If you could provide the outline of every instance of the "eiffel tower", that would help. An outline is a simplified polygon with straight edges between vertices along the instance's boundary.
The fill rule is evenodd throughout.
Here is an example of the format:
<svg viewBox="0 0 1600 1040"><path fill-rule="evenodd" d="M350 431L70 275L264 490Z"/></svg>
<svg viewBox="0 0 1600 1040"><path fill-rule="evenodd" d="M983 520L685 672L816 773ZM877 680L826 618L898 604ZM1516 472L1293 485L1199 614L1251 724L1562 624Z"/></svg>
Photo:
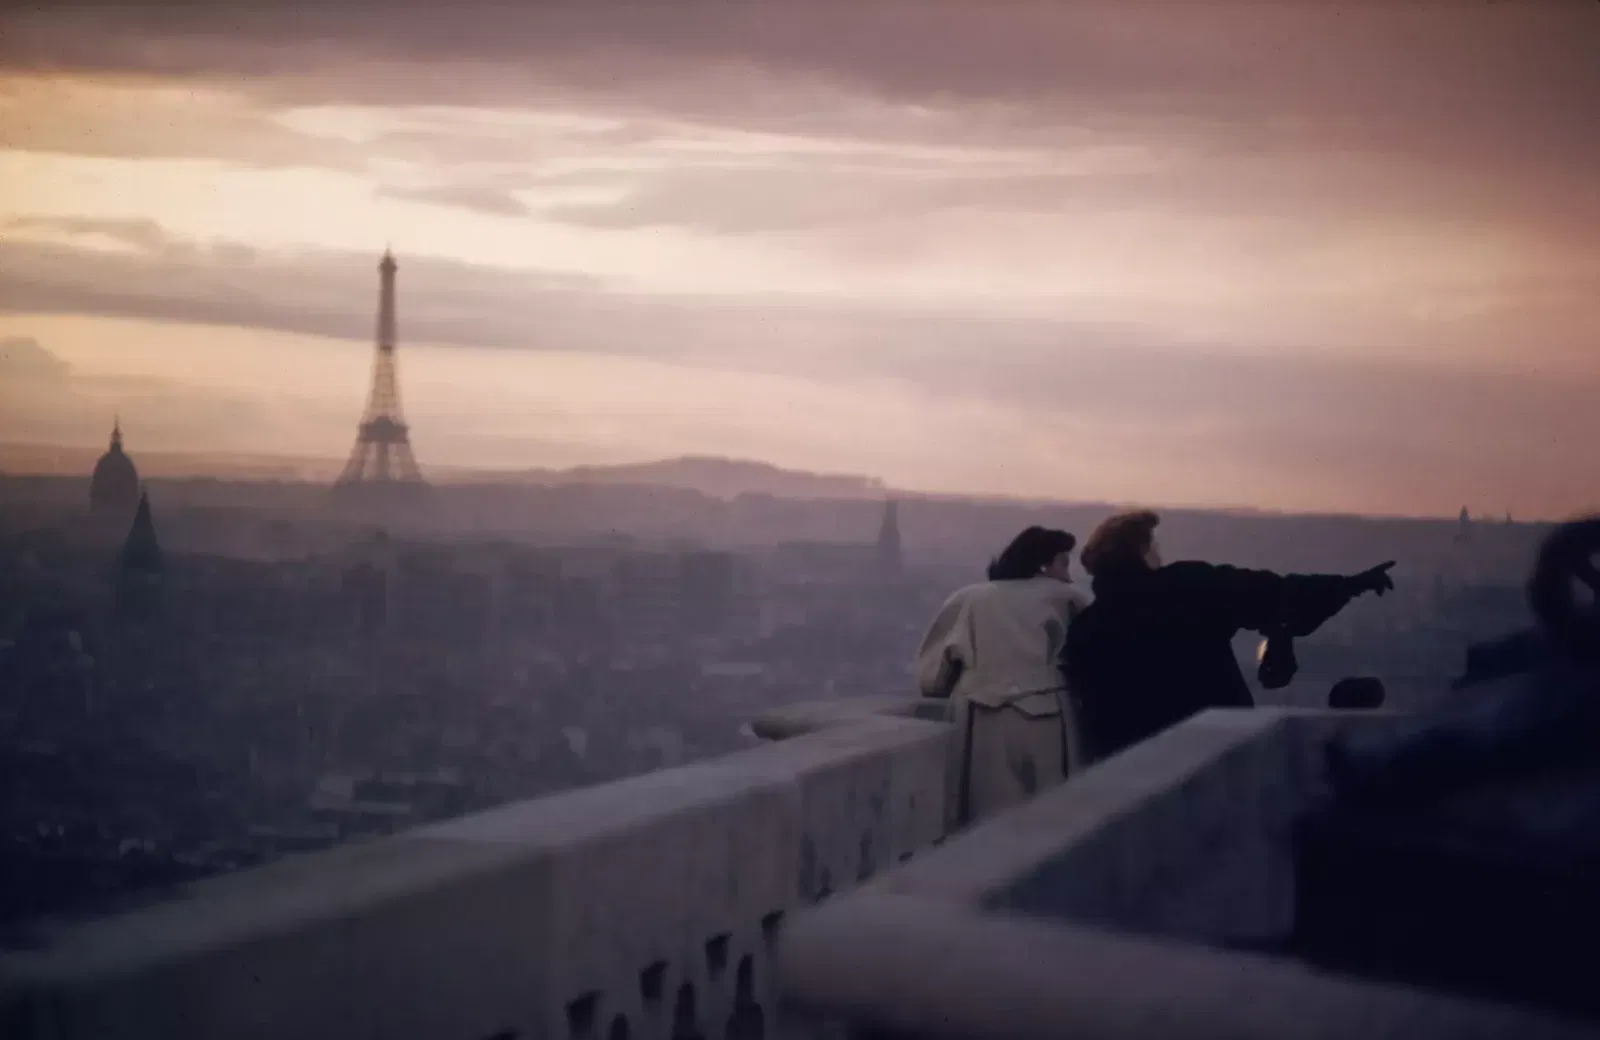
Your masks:
<svg viewBox="0 0 1600 1040"><path fill-rule="evenodd" d="M396 305L395 280L397 264L387 249L380 263L380 303L372 383L366 407L350 457L335 485L335 492L346 498L367 498L367 492L419 492L427 487L418 468L410 445L408 428L402 417L396 368Z"/></svg>

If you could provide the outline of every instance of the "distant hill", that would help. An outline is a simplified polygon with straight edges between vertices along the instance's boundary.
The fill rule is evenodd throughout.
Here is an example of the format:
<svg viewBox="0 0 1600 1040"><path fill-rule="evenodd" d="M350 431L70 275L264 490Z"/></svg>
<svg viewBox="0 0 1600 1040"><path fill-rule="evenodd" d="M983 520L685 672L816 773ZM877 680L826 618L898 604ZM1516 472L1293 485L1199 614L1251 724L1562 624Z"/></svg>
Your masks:
<svg viewBox="0 0 1600 1040"><path fill-rule="evenodd" d="M182 479L187 478L210 478L222 480L258 480L330 482L337 476L343 464L342 459L284 455L267 453L179 452L142 450L136 445L130 451L142 478ZM13 474L32 474L88 477L96 461L106 449L104 445L45 445L0 442L0 465Z"/></svg>
<svg viewBox="0 0 1600 1040"><path fill-rule="evenodd" d="M719 499L731 499L748 493L783 498L854 499L881 499L888 491L882 479L850 474L832 474L786 469L764 462L708 456L689 456L652 462L509 472L461 471L443 479L461 483L597 484L669 487L691 490Z"/></svg>
<svg viewBox="0 0 1600 1040"><path fill-rule="evenodd" d="M888 492L882 480L859 475L818 473L786 469L765 462L707 456L688 456L651 462L553 469L489 470L460 467L424 466L431 481L442 484L558 485L583 484L672 487L726 500L748 493L783 498L880 499ZM339 475L344 459L238 453L164 452L135 449L131 452L144 478L201 478L329 483ZM12 472L87 477L104 447L52 446L11 443L0 445L0 467Z"/></svg>

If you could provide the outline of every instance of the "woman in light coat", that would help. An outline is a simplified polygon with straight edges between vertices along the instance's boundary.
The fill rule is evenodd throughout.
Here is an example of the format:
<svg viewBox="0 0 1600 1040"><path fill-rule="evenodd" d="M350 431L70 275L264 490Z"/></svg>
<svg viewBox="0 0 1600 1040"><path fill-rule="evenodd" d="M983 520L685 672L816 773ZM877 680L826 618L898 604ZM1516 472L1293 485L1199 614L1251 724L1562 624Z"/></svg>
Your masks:
<svg viewBox="0 0 1600 1040"><path fill-rule="evenodd" d="M962 588L949 598L929 629L915 662L922 695L949 699L949 717L955 726L946 814L953 826L963 826L1020 802L1063 780L1078 764L1076 721L1058 664L1070 623L1089 601L1071 582L1068 569L1075 539L1071 533L1034 526L1025 530L989 565L988 581Z"/></svg>

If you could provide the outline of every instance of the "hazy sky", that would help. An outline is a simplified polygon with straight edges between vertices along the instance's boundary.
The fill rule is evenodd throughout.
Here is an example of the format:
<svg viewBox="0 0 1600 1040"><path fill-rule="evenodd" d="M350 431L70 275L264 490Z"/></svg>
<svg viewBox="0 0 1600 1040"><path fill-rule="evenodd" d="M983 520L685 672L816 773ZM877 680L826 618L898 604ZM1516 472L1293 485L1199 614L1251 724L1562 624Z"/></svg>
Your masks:
<svg viewBox="0 0 1600 1040"><path fill-rule="evenodd" d="M125 2L0 12L0 438L93 443L120 410L131 447L344 454L368 381L379 254L391 242L399 259L403 397L422 464L563 465L708 452L881 477L901 487L1088 499L1387 512L1565 514L1600 504L1600 78L1600 3L1137 0L1102 5L1064 0L650 0L129 4Z"/></svg>

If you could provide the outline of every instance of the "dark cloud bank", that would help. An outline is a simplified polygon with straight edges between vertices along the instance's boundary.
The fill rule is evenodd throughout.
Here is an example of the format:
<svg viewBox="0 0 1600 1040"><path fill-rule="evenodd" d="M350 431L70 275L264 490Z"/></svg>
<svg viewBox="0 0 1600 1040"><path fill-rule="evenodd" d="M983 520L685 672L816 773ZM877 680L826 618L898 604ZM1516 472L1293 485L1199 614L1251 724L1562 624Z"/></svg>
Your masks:
<svg viewBox="0 0 1600 1040"><path fill-rule="evenodd" d="M781 0L651 0L552 0L524 5L472 0L445 5L351 0L273 4L221 0L209 3L67 3L10 10L0 60L13 68L156 72L230 79L254 77L330 101L529 101L529 87L631 102L678 115L751 116L827 106L801 86L812 82L905 105L988 104L992 125L1056 122L1085 116L1256 125L1262 143L1306 134L1475 154L1511 162L1510 145L1596 155L1591 100L1600 94L1600 13L1594 4L1445 2L1333 4L1301 0L1232 3L1137 0L1115 3L1059 3L1042 0L869 0L799 4ZM398 65L434 66L439 74L390 75ZM790 87L792 104L764 85ZM759 89L721 90L737 80Z"/></svg>
<svg viewBox="0 0 1600 1040"><path fill-rule="evenodd" d="M208 3L69 3L11 8L0 38L0 64L13 70L160 73L250 92L268 103L474 104L575 109L643 120L606 133L650 137L658 119L861 139L897 138L1061 146L1090 131L1126 133L1190 148L1214 160L1202 174L1118 187L1121 199L1149 190L1244 211L1318 206L1379 216L1494 217L1574 240L1600 225L1600 194L1591 189L1600 161L1593 99L1600 96L1600 3L1424 0L1414 3L1251 2L968 0L742 0L548 0L527 4L472 0L447 5L346 0L273 4L215 0ZM837 217L811 203L785 216L780 183L772 216L733 204L706 215L705 197L728 193L729 177L705 184L681 177L650 186L622 207L575 207L554 216L606 228L683 221L717 230L778 229ZM1061 186L1010 183L991 191L971 184L934 187L935 205L1030 197L1041 207L1074 195ZM520 204L503 190L469 181L427 191L499 215L515 214ZM328 163L351 161L344 145L321 141ZM866 190L846 218L882 197ZM268 159L295 151L287 139L274 145Z"/></svg>

